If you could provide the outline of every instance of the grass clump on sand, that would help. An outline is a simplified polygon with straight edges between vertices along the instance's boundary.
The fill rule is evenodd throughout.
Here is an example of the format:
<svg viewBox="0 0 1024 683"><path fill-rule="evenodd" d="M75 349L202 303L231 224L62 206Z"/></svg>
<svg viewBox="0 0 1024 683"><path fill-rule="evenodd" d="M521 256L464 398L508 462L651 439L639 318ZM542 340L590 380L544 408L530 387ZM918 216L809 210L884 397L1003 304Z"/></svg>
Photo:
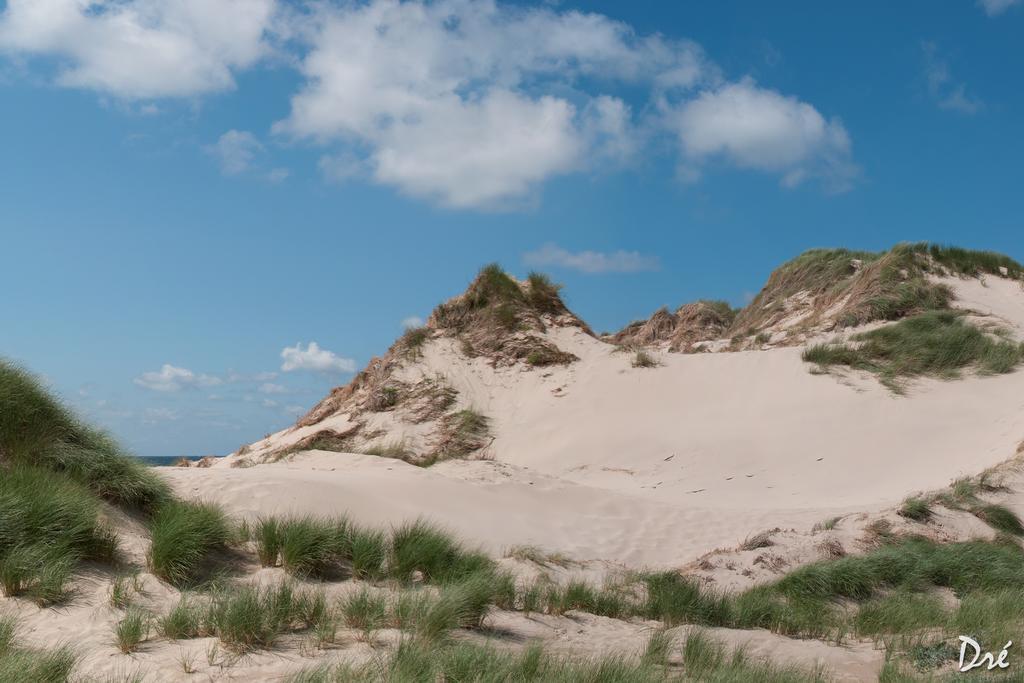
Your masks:
<svg viewBox="0 0 1024 683"><path fill-rule="evenodd" d="M400 345L404 352L411 358L415 359L420 357L423 345L430 339L430 328L424 326L407 328L400 339Z"/></svg>
<svg viewBox="0 0 1024 683"><path fill-rule="evenodd" d="M357 579L376 579L382 577L388 550L387 537L384 532L359 526L342 517L334 519L304 517L277 522L282 566L291 574L321 579L331 578L341 574L348 568Z"/></svg>
<svg viewBox="0 0 1024 683"><path fill-rule="evenodd" d="M175 585L186 585L199 579L208 567L211 553L226 546L231 538L231 527L223 511L218 506L208 503L175 502L163 505L153 518L150 526L152 542L147 561L154 574Z"/></svg>
<svg viewBox="0 0 1024 683"><path fill-rule="evenodd" d="M487 445L489 433L489 421L487 417L473 409L467 408L454 413L447 414L442 418L440 428L441 434L438 444L434 450L426 459L418 461L412 463L427 466L443 460L464 457Z"/></svg>
<svg viewBox="0 0 1024 683"><path fill-rule="evenodd" d="M86 486L98 495L114 503L152 509L170 498L169 488L152 470L125 453L106 435L79 422L69 410L47 392L36 377L0 358L0 457L9 464L34 465L62 473Z"/></svg>
<svg viewBox="0 0 1024 683"><path fill-rule="evenodd" d="M909 497L903 501L899 510L898 514L903 517L918 522L927 523L931 518L933 513L929 501L923 498L917 497Z"/></svg>
<svg viewBox="0 0 1024 683"><path fill-rule="evenodd" d="M70 647L64 646L46 650L32 649L18 646L16 642L17 624L13 617L0 615L0 681L7 683L14 683L22 681L31 681L35 683L64 683L68 681L75 667L78 657Z"/></svg>
<svg viewBox="0 0 1024 683"><path fill-rule="evenodd" d="M388 567L389 575L403 583L412 580L414 573L418 572L424 580L443 584L457 582L479 572L494 571L494 561L482 552L466 550L450 533L421 519L398 526L392 533Z"/></svg>
<svg viewBox="0 0 1024 683"><path fill-rule="evenodd" d="M253 529L252 534L261 566L266 567L272 567L277 565L281 546L281 523L277 518L270 517L257 520Z"/></svg>
<svg viewBox="0 0 1024 683"><path fill-rule="evenodd" d="M176 605L166 614L159 618L156 623L157 629L162 636L171 640L186 639L197 637L202 633L203 617L203 606L188 596L183 594Z"/></svg>
<svg viewBox="0 0 1024 683"><path fill-rule="evenodd" d="M433 643L414 639L401 641L397 649L388 657L372 664L361 666L346 664L318 667L301 672L291 679L293 683L338 683L355 680L373 682L396 681L511 681L529 683L661 683L693 680L708 681L761 681L765 683L807 683L826 680L820 672L780 667L748 657L741 649L728 653L724 647L699 632L691 635L683 649L684 672L674 672L651 659L624 657L589 658L552 655L544 651L540 644L513 651L469 643L453 643L440 647Z"/></svg>
<svg viewBox="0 0 1024 683"><path fill-rule="evenodd" d="M632 361L632 367L637 368L651 368L656 367L660 364L649 352L642 350L637 350Z"/></svg>
<svg viewBox="0 0 1024 683"><path fill-rule="evenodd" d="M383 576L388 552L388 542L386 534L382 531L363 527L350 523L347 528L347 552L351 565L353 575L360 579L377 579Z"/></svg>
<svg viewBox="0 0 1024 683"><path fill-rule="evenodd" d="M537 272L530 272L527 279L528 284L527 297L528 301L537 311L547 313L557 313L563 305L559 295L561 285L554 283L547 275Z"/></svg>
<svg viewBox="0 0 1024 683"><path fill-rule="evenodd" d="M170 639L186 639L204 636L216 636L229 650L243 652L258 648L271 647L280 633L312 629L322 637L329 629L323 628L334 620L322 591L297 591L290 583L282 583L275 586L263 587L246 586L222 588L214 591L208 602L184 596L172 610L157 620L158 629L161 635Z"/></svg>
<svg viewBox="0 0 1024 683"><path fill-rule="evenodd" d="M347 522L344 518L336 520L311 517L287 519L279 524L280 550L282 565L290 574L320 578L327 578L337 573L346 548Z"/></svg>
<svg viewBox="0 0 1024 683"><path fill-rule="evenodd" d="M116 624L114 629L118 648L124 654L129 654L138 650L139 646L148 636L150 625L150 614L137 607L131 607L120 621Z"/></svg>
<svg viewBox="0 0 1024 683"><path fill-rule="evenodd" d="M983 375L1012 372L1024 358L1024 346L1010 341L994 339L963 320L962 316L948 310L925 313L882 328L854 335L853 339L857 344L821 344L810 347L803 352L802 359L820 366L841 365L876 373L886 385L896 391L900 390L900 380L907 377L928 376L954 378L966 367L976 367Z"/></svg>
<svg viewBox="0 0 1024 683"><path fill-rule="evenodd" d="M15 466L0 473L0 585L7 596L26 595L43 604L59 601L64 596L64 586L78 561L86 559L110 561L116 552L116 538L99 522L100 501L83 485L51 471L35 467Z"/></svg>
<svg viewBox="0 0 1024 683"><path fill-rule="evenodd" d="M369 641L373 631L379 629L385 624L387 613L387 606L385 598L382 594L364 588L348 596L344 601L341 608L342 615L347 626L361 631L365 640Z"/></svg>

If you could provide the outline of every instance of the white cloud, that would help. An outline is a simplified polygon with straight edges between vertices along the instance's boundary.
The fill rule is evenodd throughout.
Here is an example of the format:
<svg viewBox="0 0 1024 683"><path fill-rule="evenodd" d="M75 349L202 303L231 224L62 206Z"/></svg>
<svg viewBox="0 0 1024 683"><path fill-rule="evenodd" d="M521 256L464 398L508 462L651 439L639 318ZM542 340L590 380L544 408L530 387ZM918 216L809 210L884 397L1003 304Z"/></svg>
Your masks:
<svg viewBox="0 0 1024 683"><path fill-rule="evenodd" d="M620 250L609 253L591 251L571 252L554 244L545 244L538 250L524 254L523 259L527 265L539 267L562 267L591 274L608 273L623 273L658 270L659 263L656 257L642 255L638 252Z"/></svg>
<svg viewBox="0 0 1024 683"><path fill-rule="evenodd" d="M265 178L272 183L280 183L287 179L290 175L289 169L277 167L279 168L274 168L267 172Z"/></svg>
<svg viewBox="0 0 1024 683"><path fill-rule="evenodd" d="M811 105L769 89L758 87L749 77L704 93L667 114L680 140L691 174L699 172L700 165L708 158L722 157L739 167L781 174L783 186L793 187L809 177L822 177L834 190L846 189L857 172L850 159L850 139L842 123L835 119L828 121Z"/></svg>
<svg viewBox="0 0 1024 683"><path fill-rule="evenodd" d="M273 371L253 373L252 374L240 373L232 370L227 373L225 380L228 383L255 382L265 382L277 378L278 373Z"/></svg>
<svg viewBox="0 0 1024 683"><path fill-rule="evenodd" d="M1019 3L1020 0L978 0L978 4L983 8L987 15L992 16L999 15L1011 7Z"/></svg>
<svg viewBox="0 0 1024 683"><path fill-rule="evenodd" d="M168 364L164 364L159 371L146 372L133 380L135 384L154 391L173 392L188 388L217 386L222 383L221 379L214 376L194 373L193 371Z"/></svg>
<svg viewBox="0 0 1024 683"><path fill-rule="evenodd" d="M270 394L279 394L288 393L288 389L280 384L270 383L263 383L258 389L259 393Z"/></svg>
<svg viewBox="0 0 1024 683"><path fill-rule="evenodd" d="M207 151L220 162L220 170L226 175L237 175L250 169L258 154L263 152L263 144L250 132L243 130L229 130L218 138L216 143L207 147Z"/></svg>
<svg viewBox="0 0 1024 683"><path fill-rule="evenodd" d="M695 87L710 71L699 48L692 43L637 36L629 26L596 14L457 0L441 0L431 3L372 0L368 3L320 8L314 26L304 34L310 46L299 67L308 82L293 99L291 115L275 127L277 131L341 146L339 154L326 156L320 166L335 180L366 173L377 181L452 207L491 206L524 197L547 178L586 168L591 160L631 149L632 121L625 103L610 94L589 94L576 86L585 78L594 83L640 83L662 92Z"/></svg>
<svg viewBox="0 0 1024 683"><path fill-rule="evenodd" d="M180 416L178 412L168 408L148 408L143 415L143 422L150 425L157 424L158 422L178 420Z"/></svg>
<svg viewBox="0 0 1024 683"><path fill-rule="evenodd" d="M298 70L301 80L287 116L272 127L275 133L318 146L322 176L337 183L363 178L448 207L489 209L529 205L546 181L565 174L605 172L648 157L667 130L681 139L680 176L697 179L710 156L744 167L779 173L787 187L816 176L841 189L855 176L848 135L839 120L827 120L812 105L743 80L725 85L719 69L694 42L637 33L631 26L600 14L560 9L547 2L534 7L488 0L433 0L287 3L276 0L9 0L0 12L0 53L41 58L40 65L55 65L59 85L91 89L130 102L141 111L155 111L148 99L198 96L235 87L236 74L271 56ZM267 162L269 147L251 132L231 129L209 147L226 175L248 174L274 184L286 180L289 170Z"/></svg>
<svg viewBox="0 0 1024 683"><path fill-rule="evenodd" d="M305 408L301 406L293 405L291 406L287 406L282 410L286 415L296 417L301 414L305 412Z"/></svg>
<svg viewBox="0 0 1024 683"><path fill-rule="evenodd" d="M424 325L424 321L421 317L417 316L409 316L401 321L401 326L406 329L409 329L421 327Z"/></svg>
<svg viewBox="0 0 1024 683"><path fill-rule="evenodd" d="M264 398L261 403L262 406L266 408L274 408L278 406L277 402L273 400L268 398Z"/></svg>
<svg viewBox="0 0 1024 683"><path fill-rule="evenodd" d="M265 35L274 14L275 0L8 0L0 18L0 50L58 60L59 65L56 80L59 85L93 90L127 99L141 99L192 96L234 88L233 71L250 66L268 53Z"/></svg>
<svg viewBox="0 0 1024 683"><path fill-rule="evenodd" d="M328 373L335 373L354 372L356 368L354 360L337 356L336 354L328 350L320 348L316 342L310 342L305 350L300 342L293 347L287 347L280 352L283 360L281 370L285 372L300 370L305 370Z"/></svg>
<svg viewBox="0 0 1024 683"><path fill-rule="evenodd" d="M260 158L265 155L266 149L256 136L249 132L232 129L221 135L215 143L205 148L208 153L217 159L223 174L227 176L235 176L245 173L253 173L274 184L281 183L289 177L290 171L286 168L272 168L268 170Z"/></svg>
<svg viewBox="0 0 1024 683"><path fill-rule="evenodd" d="M252 165L256 157L264 148L252 133L233 129L222 134L216 143L208 147L208 151L218 159L223 173L227 175L236 175L247 171Z"/></svg>
<svg viewBox="0 0 1024 683"><path fill-rule="evenodd" d="M980 100L967 94L965 83L954 80L950 72L947 62L939 55L937 46L931 42L923 42L922 47L925 63L925 77L929 94L940 108L959 112L965 114L974 114L980 111L984 105Z"/></svg>

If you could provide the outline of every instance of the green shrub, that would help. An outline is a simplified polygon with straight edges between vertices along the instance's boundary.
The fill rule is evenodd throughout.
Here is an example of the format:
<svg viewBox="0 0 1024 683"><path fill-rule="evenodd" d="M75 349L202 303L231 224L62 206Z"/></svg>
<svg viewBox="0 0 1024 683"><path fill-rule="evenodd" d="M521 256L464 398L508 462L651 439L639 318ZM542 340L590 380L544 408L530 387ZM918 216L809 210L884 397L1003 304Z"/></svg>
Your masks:
<svg viewBox="0 0 1024 683"><path fill-rule="evenodd" d="M281 559L283 567L291 574L319 578L326 578L339 571L339 563L347 541L346 533L347 523L344 519L337 521L312 517L302 517L281 522L279 530Z"/></svg>
<svg viewBox="0 0 1024 683"><path fill-rule="evenodd" d="M255 541L258 557L262 567L272 567L277 565L280 552L281 538L281 530L279 521L274 517L262 518L258 520L253 531L253 537Z"/></svg>
<svg viewBox="0 0 1024 683"><path fill-rule="evenodd" d="M402 581L409 581L415 572L420 572L425 580L443 583L455 582L481 571L491 570L494 566L494 561L480 551L468 551L447 532L423 520L419 520L399 526L393 531L389 564L389 571L392 577Z"/></svg>
<svg viewBox="0 0 1024 683"><path fill-rule="evenodd" d="M350 524L347 531L348 547L347 554L351 564L354 576L361 579L375 579L381 577L385 571L384 567L388 552L387 538L385 533Z"/></svg>
<svg viewBox="0 0 1024 683"><path fill-rule="evenodd" d="M175 502L161 506L151 522L152 543L148 558L149 564L154 574L175 585L184 585L196 581L209 566L212 552L224 547L231 538L230 526L222 510L216 505L204 503Z"/></svg>
<svg viewBox="0 0 1024 683"><path fill-rule="evenodd" d="M643 578L647 591L646 603L641 607L645 617L661 620L667 625L686 623L713 625L723 625L729 622L729 604L726 598L701 587L693 581L673 571L646 574Z"/></svg>

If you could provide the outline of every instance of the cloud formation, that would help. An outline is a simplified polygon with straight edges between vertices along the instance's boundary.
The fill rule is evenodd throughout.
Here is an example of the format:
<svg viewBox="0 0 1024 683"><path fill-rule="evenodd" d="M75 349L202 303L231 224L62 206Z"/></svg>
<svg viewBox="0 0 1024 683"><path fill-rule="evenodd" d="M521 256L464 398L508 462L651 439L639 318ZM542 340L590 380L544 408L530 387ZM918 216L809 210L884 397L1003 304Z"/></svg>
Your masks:
<svg viewBox="0 0 1024 683"><path fill-rule="evenodd" d="M231 129L220 136L216 143L206 147L206 151L217 159L220 165L222 173L227 176L234 176L249 172L258 172L267 180L273 183L281 182L288 177L289 171L284 168L274 168L266 171L264 166L257 159L265 154L265 146L250 132Z"/></svg>
<svg viewBox="0 0 1024 683"><path fill-rule="evenodd" d="M401 326L405 329L409 329L421 327L424 325L424 321L421 317L417 316L411 316L404 318L401 322Z"/></svg>
<svg viewBox="0 0 1024 683"><path fill-rule="evenodd" d="M996 16L1004 12L1011 7L1018 4L1021 0L978 0L978 3L989 16Z"/></svg>
<svg viewBox="0 0 1024 683"><path fill-rule="evenodd" d="M217 142L206 149L219 160L222 172L226 175L236 175L246 171L251 167L258 153L262 152L264 148L254 135L246 131L240 131L232 129L221 135Z"/></svg>
<svg viewBox="0 0 1024 683"><path fill-rule="evenodd" d="M708 158L724 158L739 167L780 174L783 186L794 187L810 177L825 178L834 189L847 189L857 172L850 159L850 138L838 119L826 120L812 105L769 89L758 87L752 79L744 79L703 93L695 99L686 103L670 114L691 173Z"/></svg>
<svg viewBox="0 0 1024 683"><path fill-rule="evenodd" d="M929 94L940 108L970 115L979 112L984 106L981 100L969 95L966 90L966 84L956 80L952 77L947 63L938 53L938 49L935 43L925 41L922 45L925 63L925 76Z"/></svg>
<svg viewBox="0 0 1024 683"><path fill-rule="evenodd" d="M322 348L315 342L310 342L304 350L301 343L297 343L294 347L287 347L281 351L282 364L281 371L288 372L302 370L325 373L341 373L354 372L356 368L354 359L340 357L331 351Z"/></svg>
<svg viewBox="0 0 1024 683"><path fill-rule="evenodd" d="M59 59L56 81L59 85L93 90L129 100L170 97L189 97L234 88L233 71L251 66L268 53L266 34L274 14L275 0L9 0L0 18L0 50Z"/></svg>
<svg viewBox="0 0 1024 683"><path fill-rule="evenodd" d="M57 84L88 89L127 100L194 97L235 87L235 74L271 58L298 70L301 80L287 116L273 125L273 132L291 141L308 142L321 150L320 169L326 179L341 183L359 177L450 208L502 209L531 203L545 182L559 176L621 168L654 153L668 135L677 138L682 175L697 179L712 158L733 166L778 175L788 188L819 177L832 189L848 188L856 173L848 133L838 119L826 117L811 104L742 79L730 82L693 41L638 34L631 26L600 14L483 0L327 2L289 3L273 0L10 0L0 15L0 51L57 60ZM227 176L254 172L273 183L285 179L287 169L259 166L265 147L251 132L231 129L209 148Z"/></svg>
<svg viewBox="0 0 1024 683"><path fill-rule="evenodd" d="M177 367L165 363L159 371L146 372L133 380L136 385L155 391L168 392L173 392L188 388L207 387L219 385L223 382L219 377L203 374L198 374L188 369Z"/></svg>
<svg viewBox="0 0 1024 683"><path fill-rule="evenodd" d="M590 274L613 273L625 273L656 270L660 267L658 259L652 256L644 256L637 252L620 250L609 253L591 251L571 252L553 243L549 243L536 250L523 255L524 264L537 267L560 267Z"/></svg>
<svg viewBox="0 0 1024 683"><path fill-rule="evenodd" d="M702 52L694 43L636 36L628 26L600 15L460 0L400 3L378 0L363 4L322 7L304 36L310 47L299 67L307 83L292 99L292 113L275 127L279 132L324 143L342 143L346 150L341 165L329 156L322 166L333 177L347 177L364 168L374 180L451 207L486 206L525 196L544 179L582 169L594 155L621 155L631 126L626 103L611 94L587 93L575 86L583 78L656 87L663 90L693 87L706 73ZM352 143L365 154L356 164L351 157Z"/></svg>

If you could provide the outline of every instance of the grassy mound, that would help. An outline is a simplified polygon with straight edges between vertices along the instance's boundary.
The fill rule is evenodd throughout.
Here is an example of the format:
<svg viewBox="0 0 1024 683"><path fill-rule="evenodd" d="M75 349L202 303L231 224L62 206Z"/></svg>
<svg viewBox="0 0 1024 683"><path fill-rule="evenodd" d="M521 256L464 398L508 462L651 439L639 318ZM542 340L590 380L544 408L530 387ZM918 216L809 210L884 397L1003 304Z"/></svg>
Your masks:
<svg viewBox="0 0 1024 683"><path fill-rule="evenodd" d="M802 324L807 325L834 320L846 327L882 320L898 320L924 312L947 309L952 299L950 289L927 279L929 275L953 275L974 277L984 275L1006 276L1019 279L1024 277L1024 266L1002 254L924 243L898 245L885 252L868 252L843 249L813 249L784 264L773 272L765 286L750 304L740 312L730 330L731 334L749 335L776 323L791 313L784 302L800 295L813 298L813 308Z"/></svg>
<svg viewBox="0 0 1024 683"><path fill-rule="evenodd" d="M112 533L102 525L99 518L100 504L95 495L79 483L45 469L20 465L6 469L0 477L0 586L6 596L26 595L43 604L57 602L64 596L65 586L77 562L82 559L111 560L116 552L116 540Z"/></svg>
<svg viewBox="0 0 1024 683"><path fill-rule="evenodd" d="M964 321L963 317L951 311L932 311L881 328L853 336L854 344L821 344L805 349L802 360L823 366L841 365L877 373L885 384L898 391L900 378L923 376L954 378L965 368L974 367L984 374L1008 373L1014 370L1024 358L1024 345L992 337Z"/></svg>
<svg viewBox="0 0 1024 683"><path fill-rule="evenodd" d="M38 466L63 473L88 487L98 495L116 504L152 509L170 497L169 489L152 471L123 451L106 435L79 422L68 409L50 395L35 377L8 362L0 360L0 462Z"/></svg>
<svg viewBox="0 0 1024 683"><path fill-rule="evenodd" d="M490 264L482 269L464 293L436 307L427 323L430 328L439 329L461 341L463 352L471 356L484 356L499 364L526 363L539 366L572 363L577 357L559 350L536 334L546 329L545 319L557 318L561 324L573 325L590 332L588 327L567 309L559 294L560 287L540 273L531 273L526 282L521 284L508 275L496 264Z"/></svg>

